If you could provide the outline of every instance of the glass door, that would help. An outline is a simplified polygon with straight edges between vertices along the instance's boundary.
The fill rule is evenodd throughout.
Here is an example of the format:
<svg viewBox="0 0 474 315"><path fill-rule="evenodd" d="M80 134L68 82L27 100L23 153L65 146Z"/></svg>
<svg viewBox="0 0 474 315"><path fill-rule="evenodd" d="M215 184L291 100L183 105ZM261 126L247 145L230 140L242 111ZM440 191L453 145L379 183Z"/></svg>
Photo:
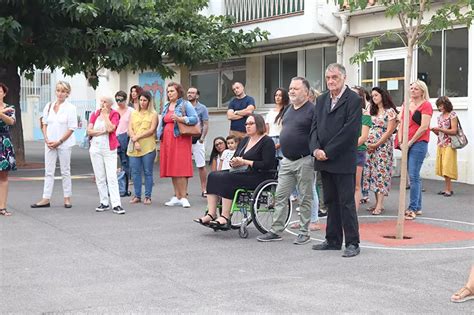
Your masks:
<svg viewBox="0 0 474 315"><path fill-rule="evenodd" d="M395 49L389 49L374 52L373 59L362 65L361 66L361 76L360 81L362 86L366 88L370 91L371 87L378 86L388 91L392 97L393 101L396 106L401 106L404 98L404 85L405 81L404 74L406 59L406 48L397 48ZM414 59L414 66L416 61Z"/></svg>

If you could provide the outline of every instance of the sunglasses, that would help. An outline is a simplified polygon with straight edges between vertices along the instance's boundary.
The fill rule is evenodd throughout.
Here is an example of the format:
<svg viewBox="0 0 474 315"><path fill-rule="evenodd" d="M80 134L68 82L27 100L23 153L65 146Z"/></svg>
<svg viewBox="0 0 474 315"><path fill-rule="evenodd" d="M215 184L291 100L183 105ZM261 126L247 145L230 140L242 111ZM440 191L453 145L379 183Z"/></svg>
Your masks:
<svg viewBox="0 0 474 315"><path fill-rule="evenodd" d="M251 126L255 124L255 122L249 122L245 123L245 126Z"/></svg>
<svg viewBox="0 0 474 315"><path fill-rule="evenodd" d="M123 98L115 98L115 101L119 103L119 102L123 102L126 100Z"/></svg>

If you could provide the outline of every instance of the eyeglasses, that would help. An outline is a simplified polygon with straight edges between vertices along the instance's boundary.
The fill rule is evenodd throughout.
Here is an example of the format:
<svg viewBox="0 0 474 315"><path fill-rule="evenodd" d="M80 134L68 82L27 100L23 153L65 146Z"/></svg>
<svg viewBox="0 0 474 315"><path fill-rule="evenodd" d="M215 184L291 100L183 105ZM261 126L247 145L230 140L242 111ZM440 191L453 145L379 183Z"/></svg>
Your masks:
<svg viewBox="0 0 474 315"><path fill-rule="evenodd" d="M245 123L245 126L250 126L255 124L255 122L249 122Z"/></svg>
<svg viewBox="0 0 474 315"><path fill-rule="evenodd" d="M224 142L220 141L218 142L217 143L216 141L215 146L217 146L225 144Z"/></svg>
<svg viewBox="0 0 474 315"><path fill-rule="evenodd" d="M122 102L126 101L125 100L124 98L115 98L115 101L119 103Z"/></svg>

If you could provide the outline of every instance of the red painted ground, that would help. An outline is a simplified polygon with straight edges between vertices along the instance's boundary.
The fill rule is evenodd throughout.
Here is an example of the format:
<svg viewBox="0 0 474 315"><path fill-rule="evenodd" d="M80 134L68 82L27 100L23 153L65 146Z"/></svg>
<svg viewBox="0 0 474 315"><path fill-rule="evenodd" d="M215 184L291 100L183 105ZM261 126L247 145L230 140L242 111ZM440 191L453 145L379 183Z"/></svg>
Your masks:
<svg viewBox="0 0 474 315"><path fill-rule="evenodd" d="M432 224L424 223L417 221L405 221L404 230L404 236L412 238L410 239L401 240L384 238L383 236L395 236L396 230L396 220L386 220L386 221L370 223L359 223L360 238L361 242L368 243L366 242L392 247L429 244L439 244L460 241L474 241L474 232L459 231L459 230L437 226ZM322 230L325 231L325 225L321 225L323 226Z"/></svg>

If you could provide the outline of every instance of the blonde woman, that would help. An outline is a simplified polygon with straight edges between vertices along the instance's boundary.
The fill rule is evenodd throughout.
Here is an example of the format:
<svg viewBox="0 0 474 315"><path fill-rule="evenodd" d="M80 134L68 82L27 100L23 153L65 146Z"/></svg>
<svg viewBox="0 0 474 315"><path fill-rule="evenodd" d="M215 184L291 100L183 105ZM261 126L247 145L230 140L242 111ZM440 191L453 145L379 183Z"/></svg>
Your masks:
<svg viewBox="0 0 474 315"><path fill-rule="evenodd" d="M32 208L41 208L50 207L50 201L54 186L54 175L57 159L59 158L63 189L64 203L64 208L71 208L72 184L71 178L70 163L72 147L75 145L75 139L73 133L77 126L77 115L75 106L66 100L71 92L70 84L64 81L59 81L56 85L56 100L47 104L43 111L42 122L43 124L42 129L45 139L45 176L43 194L42 199L36 203L31 205Z"/></svg>
<svg viewBox="0 0 474 315"><path fill-rule="evenodd" d="M119 143L116 134L116 129L119 123L120 117L120 113L112 109L114 102L113 97L103 96L100 99L100 108L91 115L90 122L88 126L87 133L91 138L90 155L100 199L100 204L96 209L97 212L102 212L110 209L111 204L114 213L119 214L125 214L125 210L121 206L116 170L117 160L117 150ZM110 196L110 204L109 201L109 194Z"/></svg>
<svg viewBox="0 0 474 315"><path fill-rule="evenodd" d="M128 131L130 138L129 148L127 149L127 153L130 159L130 169L134 187L134 196L129 203L140 203L142 200L142 170L145 178L145 198L143 202L146 205L151 205L151 198L153 183L153 167L156 154L156 138L155 134L158 122L158 117L154 107L153 100L151 93L147 91L144 91L139 94L139 108L131 114Z"/></svg>
<svg viewBox="0 0 474 315"><path fill-rule="evenodd" d="M404 141L408 141L408 170L410 182L410 202L405 214L405 219L410 220L414 220L416 216L422 214L422 196L420 172L423 162L426 156L430 134L430 122L433 112L432 106L429 100L429 95L428 88L423 81L417 80L410 85L410 90L411 98L409 106L409 127L408 139L403 139L403 133L398 131L398 138L400 145ZM403 116L404 110L402 110L402 122L399 130L403 130Z"/></svg>

